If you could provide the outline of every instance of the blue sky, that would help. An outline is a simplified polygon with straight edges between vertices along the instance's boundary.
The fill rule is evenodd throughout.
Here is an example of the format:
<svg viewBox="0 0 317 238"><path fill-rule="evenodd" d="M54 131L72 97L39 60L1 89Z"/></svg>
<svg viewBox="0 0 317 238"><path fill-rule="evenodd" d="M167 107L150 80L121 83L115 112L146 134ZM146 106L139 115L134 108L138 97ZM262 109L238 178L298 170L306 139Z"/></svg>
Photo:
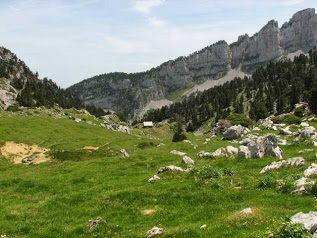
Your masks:
<svg viewBox="0 0 317 238"><path fill-rule="evenodd" d="M246 33L251 36L263 27L269 20L274 19L278 21L280 26L291 18L294 13L305 8L317 8L317 0L210 0L0 0L0 44L17 54L34 72L38 71L41 77L49 77L62 87L67 87L84 79L99 74L116 71L125 72L137 72L146 70L159 65L165 61L189 54L220 40L225 40L229 43L236 41L238 36Z"/></svg>

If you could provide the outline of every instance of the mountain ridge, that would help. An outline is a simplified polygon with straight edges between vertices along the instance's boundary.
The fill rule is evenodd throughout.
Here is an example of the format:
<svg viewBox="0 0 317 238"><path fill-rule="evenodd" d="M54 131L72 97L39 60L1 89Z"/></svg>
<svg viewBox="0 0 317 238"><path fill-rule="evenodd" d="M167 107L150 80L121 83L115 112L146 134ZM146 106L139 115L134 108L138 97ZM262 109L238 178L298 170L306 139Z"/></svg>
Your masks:
<svg viewBox="0 0 317 238"><path fill-rule="evenodd" d="M277 21L271 20L258 32L251 37L247 34L239 36L237 41L230 44L223 40L221 40L187 56L182 56L173 60L167 61L156 67L144 72L130 74L118 73L102 74L82 81L68 88L74 93L81 98L85 103L122 112L130 117L134 117L152 101L165 100L170 95L181 90L189 89L210 79L215 80L224 76L232 69L240 69L245 73L251 73L259 67L290 53L300 50L306 53L311 49L317 46L317 16L314 8L309 8L295 13L289 21L284 23L280 29Z"/></svg>

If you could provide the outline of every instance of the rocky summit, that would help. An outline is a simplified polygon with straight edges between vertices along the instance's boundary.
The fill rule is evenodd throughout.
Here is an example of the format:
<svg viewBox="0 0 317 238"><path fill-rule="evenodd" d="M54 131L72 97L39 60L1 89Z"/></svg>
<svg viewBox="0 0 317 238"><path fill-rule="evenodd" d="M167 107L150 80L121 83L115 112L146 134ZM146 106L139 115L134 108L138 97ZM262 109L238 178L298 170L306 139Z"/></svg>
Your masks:
<svg viewBox="0 0 317 238"><path fill-rule="evenodd" d="M237 41L231 44L224 41L220 41L185 57L181 57L166 62L157 67L145 72L132 74L120 73L112 73L100 75L84 80L79 83L72 86L69 89L83 100L87 104L93 104L100 107L114 110L123 113L128 116L132 117L144 114L144 110L167 105L180 98L187 91L194 88L195 85L199 85L208 80L219 80L229 72L235 70L248 74L272 60L277 60L301 53L305 53L317 46L317 16L314 8L300 11L294 14L290 20L279 27L278 22L272 20L267 23L259 32L252 36L246 35L239 36Z"/></svg>

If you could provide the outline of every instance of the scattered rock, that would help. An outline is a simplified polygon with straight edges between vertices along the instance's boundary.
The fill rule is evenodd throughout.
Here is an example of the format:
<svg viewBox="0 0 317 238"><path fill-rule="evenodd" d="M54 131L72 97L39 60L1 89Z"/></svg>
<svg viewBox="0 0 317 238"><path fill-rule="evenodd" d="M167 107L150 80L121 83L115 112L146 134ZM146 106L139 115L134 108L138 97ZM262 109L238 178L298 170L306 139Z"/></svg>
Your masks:
<svg viewBox="0 0 317 238"><path fill-rule="evenodd" d="M278 143L277 141L278 145L287 145L287 140L279 138L278 139Z"/></svg>
<svg viewBox="0 0 317 238"><path fill-rule="evenodd" d="M246 208L240 211L240 213L242 213L250 215L253 213L252 208L248 207L250 208Z"/></svg>
<svg viewBox="0 0 317 238"><path fill-rule="evenodd" d="M309 211L311 212L304 214L306 213L300 212L291 217L291 223L296 224L298 223L303 224L306 229L311 230L312 227L316 224L317 224L317 212L313 211Z"/></svg>
<svg viewBox="0 0 317 238"><path fill-rule="evenodd" d="M192 159L188 156L183 156L182 161L183 163L188 164L194 164L195 163L193 159Z"/></svg>
<svg viewBox="0 0 317 238"><path fill-rule="evenodd" d="M309 127L310 125L306 122L301 122L300 126L305 127Z"/></svg>
<svg viewBox="0 0 317 238"><path fill-rule="evenodd" d="M206 224L202 224L204 225L200 226L200 229L204 229L208 226Z"/></svg>
<svg viewBox="0 0 317 238"><path fill-rule="evenodd" d="M148 238L153 237L159 235L163 233L163 228L161 228L154 226L153 228L147 231L148 237Z"/></svg>
<svg viewBox="0 0 317 238"><path fill-rule="evenodd" d="M294 134L290 131L289 127L290 128L289 126L285 128L279 128L280 134L285 135L291 135Z"/></svg>
<svg viewBox="0 0 317 238"><path fill-rule="evenodd" d="M262 130L258 127L255 127L251 130L254 131L260 131Z"/></svg>
<svg viewBox="0 0 317 238"><path fill-rule="evenodd" d="M240 138L243 132L244 128L243 126L239 125L234 125L236 126L232 126L227 129L223 134L225 140L232 140Z"/></svg>
<svg viewBox="0 0 317 238"><path fill-rule="evenodd" d="M130 156L126 150L125 149L121 149L120 151L122 155L123 158L129 158Z"/></svg>
<svg viewBox="0 0 317 238"><path fill-rule="evenodd" d="M222 157L226 157L226 152L225 148L222 147L217 149L213 152L212 153L212 158Z"/></svg>
<svg viewBox="0 0 317 238"><path fill-rule="evenodd" d="M306 127L301 131L300 132L300 138L309 138L314 137L316 133L316 129L314 127L308 126L310 127Z"/></svg>
<svg viewBox="0 0 317 238"><path fill-rule="evenodd" d="M91 232L101 225L101 224L105 224L106 222L100 217L95 218L97 219L93 219L89 220L88 224L87 226L89 231Z"/></svg>
<svg viewBox="0 0 317 238"><path fill-rule="evenodd" d="M272 120L269 118L265 118L267 119L262 119L258 120L257 124L258 124L263 127L267 129L268 129L272 128L273 124L274 124Z"/></svg>
<svg viewBox="0 0 317 238"><path fill-rule="evenodd" d="M281 167L286 166L300 166L304 165L305 161L304 158L300 157L295 157L287 160L277 161L279 162L273 162L270 164L264 167L260 172L260 174L266 173L267 172L271 170L278 169Z"/></svg>
<svg viewBox="0 0 317 238"><path fill-rule="evenodd" d="M120 126L118 127L117 131L125 133L130 134L130 128L127 126L118 125Z"/></svg>
<svg viewBox="0 0 317 238"><path fill-rule="evenodd" d="M278 129L277 126L273 125L271 129L275 131L279 130Z"/></svg>
<svg viewBox="0 0 317 238"><path fill-rule="evenodd" d="M197 155L198 157L203 158L213 158L213 157L212 153L203 151L200 151Z"/></svg>
<svg viewBox="0 0 317 238"><path fill-rule="evenodd" d="M152 176L152 177L148 179L148 182L153 182L157 180L160 180L160 177L156 175Z"/></svg>
<svg viewBox="0 0 317 238"><path fill-rule="evenodd" d="M315 150L313 149L304 149L297 152L301 154L302 153L311 152Z"/></svg>
<svg viewBox="0 0 317 238"><path fill-rule="evenodd" d="M186 155L186 153L175 150L171 150L173 151L170 151L170 153L175 155L184 156Z"/></svg>
<svg viewBox="0 0 317 238"><path fill-rule="evenodd" d="M75 122L78 123L82 121L83 120L79 118L75 118Z"/></svg>
<svg viewBox="0 0 317 238"><path fill-rule="evenodd" d="M169 171L178 172L184 172L184 170L180 167L178 167L174 165L168 165L170 166L166 166L159 168L158 173L158 174Z"/></svg>
<svg viewBox="0 0 317 238"><path fill-rule="evenodd" d="M301 195L306 194L309 192L306 189L307 186L311 186L315 184L317 182L313 181L308 181L308 179L304 177L303 177L299 179L294 182L294 186L295 185L297 189L292 192L293 193Z"/></svg>
<svg viewBox="0 0 317 238"><path fill-rule="evenodd" d="M317 164L313 163L304 171L304 176L307 177L309 177L313 175L317 175Z"/></svg>
<svg viewBox="0 0 317 238"><path fill-rule="evenodd" d="M209 138L205 138L205 140L203 144L208 144L208 141L209 143L211 139Z"/></svg>

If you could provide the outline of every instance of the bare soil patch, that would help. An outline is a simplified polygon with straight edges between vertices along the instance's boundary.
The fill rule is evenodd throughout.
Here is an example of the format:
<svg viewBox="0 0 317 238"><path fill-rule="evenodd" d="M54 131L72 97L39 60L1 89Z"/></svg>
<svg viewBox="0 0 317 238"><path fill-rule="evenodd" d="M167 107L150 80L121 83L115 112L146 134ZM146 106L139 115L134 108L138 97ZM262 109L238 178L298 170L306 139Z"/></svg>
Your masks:
<svg viewBox="0 0 317 238"><path fill-rule="evenodd" d="M21 143L16 143L11 141L7 141L0 149L0 151L2 155L11 161L16 164L24 163L27 164L39 164L47 161L51 159L48 155L44 154L50 150L45 148L40 147L37 145L29 145Z"/></svg>
<svg viewBox="0 0 317 238"><path fill-rule="evenodd" d="M81 149L88 150L98 150L99 148L100 147L90 146L85 146Z"/></svg>

